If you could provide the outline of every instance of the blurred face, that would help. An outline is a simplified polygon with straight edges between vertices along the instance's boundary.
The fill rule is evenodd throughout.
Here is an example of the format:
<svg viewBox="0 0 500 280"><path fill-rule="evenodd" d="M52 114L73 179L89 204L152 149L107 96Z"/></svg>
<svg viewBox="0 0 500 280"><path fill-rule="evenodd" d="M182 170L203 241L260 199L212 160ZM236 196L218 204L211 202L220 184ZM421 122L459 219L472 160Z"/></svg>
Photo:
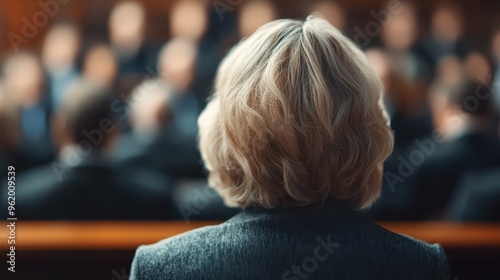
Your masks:
<svg viewBox="0 0 500 280"><path fill-rule="evenodd" d="M447 102L445 98L439 94L437 91L431 92L429 100L433 123L434 128L439 130L444 128L445 127L444 122L445 124L445 113L447 106Z"/></svg>
<svg viewBox="0 0 500 280"><path fill-rule="evenodd" d="M189 39L195 41L199 41L205 33L208 25L208 18L206 9L204 5L201 1L180 1L173 9L171 15L171 20L170 24L171 32L172 37L181 37Z"/></svg>
<svg viewBox="0 0 500 280"><path fill-rule="evenodd" d="M446 97L446 93L439 92L446 89L433 89L430 93L429 98L434 128L444 137L447 138L457 133L464 124L467 118L460 109L456 106L450 103Z"/></svg>
<svg viewBox="0 0 500 280"><path fill-rule="evenodd" d="M435 11L431 21L431 32L433 37L437 39L441 40L445 42L452 43L459 39L461 35L462 31L462 25L460 17L458 12L448 7L441 7Z"/></svg>
<svg viewBox="0 0 500 280"><path fill-rule="evenodd" d="M167 95L164 88L159 86L152 90L145 93L144 98L142 98L138 101L131 104L133 110L131 117L131 123L134 129L144 131L153 131L159 128L163 122L167 119L168 115L167 100Z"/></svg>
<svg viewBox="0 0 500 280"><path fill-rule="evenodd" d="M467 76L473 81L481 83L488 84L491 80L491 69L487 59L485 56L478 52L474 52L469 54L465 62L465 68Z"/></svg>
<svg viewBox="0 0 500 280"><path fill-rule="evenodd" d="M239 32L241 37L247 37L254 33L258 28L267 23L277 18L277 13L274 7L270 2L264 1L252 1L242 8L239 20Z"/></svg>
<svg viewBox="0 0 500 280"><path fill-rule="evenodd" d="M88 79L92 80L101 84L108 87L112 86L115 80L117 73L117 64L115 60L114 56L110 49L105 45L100 45L91 49L85 58L84 63L83 72L83 76Z"/></svg>
<svg viewBox="0 0 500 280"><path fill-rule="evenodd" d="M40 63L35 56L29 55L22 55L12 59L9 63L8 62L5 78L6 89L11 99L18 105L23 107L35 104L41 100L42 96L43 74Z"/></svg>
<svg viewBox="0 0 500 280"><path fill-rule="evenodd" d="M500 62L500 31L498 31L493 35L492 46L492 52L494 59L498 62Z"/></svg>
<svg viewBox="0 0 500 280"><path fill-rule="evenodd" d="M388 90L389 82L390 75L389 64L388 60L385 54L381 50L377 50L373 49L374 50L367 50L366 53L368 60L381 80L382 80L384 87L386 91Z"/></svg>
<svg viewBox="0 0 500 280"><path fill-rule="evenodd" d="M133 52L137 50L142 43L145 24L145 12L143 6L137 2L130 1L128 2L121 2L112 11L109 21L110 38L114 47L118 48L119 51L124 52Z"/></svg>
<svg viewBox="0 0 500 280"><path fill-rule="evenodd" d="M68 26L56 26L54 29L50 30L44 42L42 54L42 58L45 65L49 70L53 70L64 69L70 67L74 64L79 48L79 41L80 41L78 32L75 28Z"/></svg>
<svg viewBox="0 0 500 280"><path fill-rule="evenodd" d="M5 94L2 89L0 84L0 127L3 127L0 130L0 151L7 151L15 147L16 143L18 142L19 134L17 123L16 114L15 110L8 101L4 95Z"/></svg>
<svg viewBox="0 0 500 280"><path fill-rule="evenodd" d="M193 80L196 56L196 51L195 46L187 42L175 41L165 47L160 57L159 68L161 78L169 83L178 92L183 92L188 89Z"/></svg>
<svg viewBox="0 0 500 280"><path fill-rule="evenodd" d="M324 15L328 22L337 28L341 30L345 30L345 24L346 20L345 11L340 6L335 3L327 1L323 1L318 3L313 7L313 11L315 12L319 12Z"/></svg>
<svg viewBox="0 0 500 280"><path fill-rule="evenodd" d="M416 39L417 35L417 24L414 9L408 6L403 9L401 13L395 14L388 20L382 32L382 37L383 41L388 48L392 50L399 51L406 51L412 46Z"/></svg>
<svg viewBox="0 0 500 280"><path fill-rule="evenodd" d="M456 57L452 56L453 57L446 57L441 60L437 66L437 79L448 85L454 86L458 86L462 82L464 78L464 66L460 60Z"/></svg>

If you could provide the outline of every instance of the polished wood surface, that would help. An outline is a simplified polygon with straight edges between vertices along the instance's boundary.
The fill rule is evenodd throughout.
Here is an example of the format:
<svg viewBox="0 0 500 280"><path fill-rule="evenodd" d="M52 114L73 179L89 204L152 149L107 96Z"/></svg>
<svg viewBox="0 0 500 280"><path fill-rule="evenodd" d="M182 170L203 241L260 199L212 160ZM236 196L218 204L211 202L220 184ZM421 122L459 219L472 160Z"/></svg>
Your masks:
<svg viewBox="0 0 500 280"><path fill-rule="evenodd" d="M66 222L18 221L16 229L16 246L18 250L35 251L52 250L132 250L142 244L149 244L200 227L218 224L220 222L214 221L192 222L188 223L181 221L147 222L123 222L107 221L85 222ZM446 249L491 248L500 248L500 224L461 224L430 222L400 222L398 223L379 223L384 227L391 231L407 235L432 243L440 243ZM0 232L3 236L7 236L7 229L5 226Z"/></svg>

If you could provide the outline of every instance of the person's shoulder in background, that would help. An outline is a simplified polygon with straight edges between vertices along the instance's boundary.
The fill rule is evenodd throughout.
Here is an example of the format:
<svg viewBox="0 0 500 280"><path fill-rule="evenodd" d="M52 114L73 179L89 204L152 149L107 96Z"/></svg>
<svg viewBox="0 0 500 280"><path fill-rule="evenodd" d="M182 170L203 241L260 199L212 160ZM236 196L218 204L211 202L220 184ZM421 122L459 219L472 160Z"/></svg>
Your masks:
<svg viewBox="0 0 500 280"><path fill-rule="evenodd" d="M465 221L500 222L500 167L490 169L466 173L460 178L457 190L452 199L448 211L448 219L456 221Z"/></svg>

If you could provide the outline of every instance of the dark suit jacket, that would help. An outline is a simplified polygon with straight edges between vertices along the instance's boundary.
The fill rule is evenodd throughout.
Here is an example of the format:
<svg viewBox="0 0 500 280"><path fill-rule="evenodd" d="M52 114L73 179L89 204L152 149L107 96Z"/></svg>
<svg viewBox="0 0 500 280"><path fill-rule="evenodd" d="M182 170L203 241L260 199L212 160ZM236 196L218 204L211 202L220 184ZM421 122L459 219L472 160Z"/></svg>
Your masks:
<svg viewBox="0 0 500 280"><path fill-rule="evenodd" d="M472 132L449 142L437 145L435 151L425 158L422 164L417 168L412 189L413 193L412 198L409 204L408 215L409 218L422 219L439 217L447 207L456 186L461 175L468 171L478 170L500 165L500 157L497 145L489 137L486 133Z"/></svg>
<svg viewBox="0 0 500 280"><path fill-rule="evenodd" d="M146 141L139 138L136 132L130 132L122 135L114 152L113 158L116 164L122 169L147 169L162 174L167 174L173 178L183 177L192 178L205 178L206 174L204 172L200 154L197 148L197 141L195 137L190 138L178 136L175 127L167 127Z"/></svg>
<svg viewBox="0 0 500 280"><path fill-rule="evenodd" d="M439 245L430 245L417 240L390 232L373 223L364 220L352 211L333 202L328 202L320 211L303 208L284 210L269 210L247 209L221 225L205 227L146 246L142 246L137 250L132 266L130 279L148 280L153 279L316 279L426 279L447 279L448 269L445 253Z"/></svg>
<svg viewBox="0 0 500 280"><path fill-rule="evenodd" d="M500 222L500 167L495 169L469 173L464 175L461 179L456 192L451 201L448 211L449 219L456 221L493 222Z"/></svg>
<svg viewBox="0 0 500 280"><path fill-rule="evenodd" d="M17 216L22 219L31 220L88 220L121 219L165 219L170 217L169 185L165 186L153 188L154 184L147 184L146 179L140 180L146 183L138 184L133 180L131 175L126 173L127 177L111 167L104 159L97 157L88 159L74 167L64 166L62 162L55 162L51 164L33 169L17 175L16 182L16 204ZM2 200L1 204L6 203L7 199L3 197L8 193L4 191L0 196ZM151 175L147 177L148 179L152 179ZM6 205L2 209L7 209Z"/></svg>

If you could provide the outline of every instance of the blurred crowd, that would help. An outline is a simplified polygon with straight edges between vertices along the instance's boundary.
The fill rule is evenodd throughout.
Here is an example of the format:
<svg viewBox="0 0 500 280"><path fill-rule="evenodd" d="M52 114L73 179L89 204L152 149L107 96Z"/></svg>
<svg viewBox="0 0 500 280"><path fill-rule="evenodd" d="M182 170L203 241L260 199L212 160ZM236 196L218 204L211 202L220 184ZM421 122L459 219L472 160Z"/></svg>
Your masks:
<svg viewBox="0 0 500 280"><path fill-rule="evenodd" d="M206 184L206 177L197 148L197 118L211 93L217 65L232 46L264 24L282 16L272 1L258 0L243 1L234 12L225 12L222 21L220 11L206 0L181 0L167 12L170 39L162 45L149 42L144 35L149 23L146 10L140 1L119 1L109 13L105 37L84 35L83 27L69 20L56 21L49 26L40 49L26 50L6 55L2 62L0 86L0 160L2 181L6 180L7 166L16 167L18 216L28 219L225 219L237 211L224 207L221 200ZM391 8L391 2L374 14L371 22L379 24L380 32L369 32L370 26L350 26L349 12L333 1L312 1L303 16L317 11L362 47L385 87L384 102L388 110L395 137L394 154L386 161L381 199L365 214L377 219L434 219L500 221L500 96L495 89L500 84L500 28L484 38L490 46L488 51L478 47L484 44L466 38L462 11L452 2L435 4L428 22L422 22L417 10L409 1L398 1L398 9Z"/></svg>

